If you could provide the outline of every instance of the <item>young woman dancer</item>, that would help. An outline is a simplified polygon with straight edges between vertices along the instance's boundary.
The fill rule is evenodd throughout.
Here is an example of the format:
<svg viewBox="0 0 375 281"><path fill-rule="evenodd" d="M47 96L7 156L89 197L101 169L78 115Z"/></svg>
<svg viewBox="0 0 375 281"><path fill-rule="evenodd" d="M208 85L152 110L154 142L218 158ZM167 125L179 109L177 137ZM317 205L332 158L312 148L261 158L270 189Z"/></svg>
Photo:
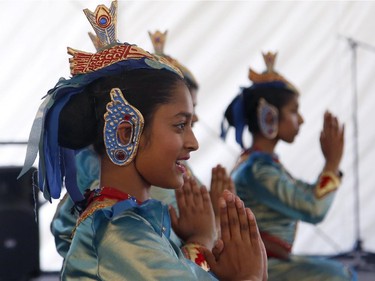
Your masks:
<svg viewBox="0 0 375 281"><path fill-rule="evenodd" d="M341 174L339 167L343 152L344 140L344 129L335 116L328 112L324 113L324 123L320 138L321 147L325 162L324 166L315 183L308 183L294 178L284 167L275 151L276 145L281 141L292 143L297 135L303 119L299 111L299 94L294 86L274 70L274 65L276 54L268 53L263 55L267 68L263 73L257 73L250 68L249 78L253 82L251 86L242 89L240 94L232 101L226 110L225 117L229 125L236 127L236 140L244 149L232 174L232 178L235 184L237 194L244 202L246 207L251 208L257 218L259 229L267 251L269 272L269 280L352 280L352 273L342 264L332 260L297 256L291 253L298 221L302 221L315 224L323 220L331 205L341 181ZM245 148L242 142L242 132L247 125L253 143L250 148Z"/></svg>
<svg viewBox="0 0 375 281"><path fill-rule="evenodd" d="M216 280L263 280L267 278L263 244L259 236L255 220L250 210L245 208L239 198L225 191L219 201L222 236L218 247L210 250L211 238L193 233L186 233L186 244L195 246L186 248L186 255L169 239L170 223L168 208L160 202L149 198L150 185L179 189L183 185L185 169L181 162L188 159L191 152L198 149L198 144L192 131L193 106L190 93L184 82L180 71L161 57L153 55L134 45L118 43L115 30L117 2L112 2L110 9L101 4L94 12L85 9L86 15L104 46L101 51L91 54L69 48L72 78L59 80L56 86L50 90L40 108L32 129L29 148L26 157L24 170L28 169L34 161L39 147L39 186L47 199L58 198L64 181L69 194L81 212L61 273L61 280ZM92 144L100 159L100 185L83 196L79 190L76 179L75 152ZM208 263L209 273L187 258L194 255L200 255Z"/></svg>

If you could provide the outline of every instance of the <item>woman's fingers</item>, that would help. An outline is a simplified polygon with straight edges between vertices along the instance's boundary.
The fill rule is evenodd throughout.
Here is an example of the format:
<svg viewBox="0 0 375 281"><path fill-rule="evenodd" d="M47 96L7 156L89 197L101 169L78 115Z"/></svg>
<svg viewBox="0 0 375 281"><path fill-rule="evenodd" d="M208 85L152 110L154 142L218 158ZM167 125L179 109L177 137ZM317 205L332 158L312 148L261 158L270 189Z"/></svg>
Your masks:
<svg viewBox="0 0 375 281"><path fill-rule="evenodd" d="M178 189L175 190L175 195L178 208L180 211L181 213L181 210L184 210L187 204L186 204L184 192L184 186L187 184L189 184L185 178L184 183L184 184L182 188Z"/></svg>
<svg viewBox="0 0 375 281"><path fill-rule="evenodd" d="M226 199L225 201L224 197L220 197L218 201L219 208L220 212L220 220L221 236L223 241L228 241L230 238L230 234L228 216Z"/></svg>
<svg viewBox="0 0 375 281"><path fill-rule="evenodd" d="M240 226L239 218L237 210L236 202L236 198L233 194L228 191L227 190L225 198L227 206L228 218L230 233L231 239L234 240L239 240L241 239Z"/></svg>
<svg viewBox="0 0 375 281"><path fill-rule="evenodd" d="M187 178L185 181L185 184L183 186L183 190L185 201L187 206L192 206L193 203L194 205L194 199L192 189L192 183L191 178Z"/></svg>
<svg viewBox="0 0 375 281"><path fill-rule="evenodd" d="M259 229L258 229L255 217L251 210L248 208L246 208L246 213L250 230L249 232L250 240L253 246L254 245L258 245L260 240L261 240L260 238Z"/></svg>
<svg viewBox="0 0 375 281"><path fill-rule="evenodd" d="M240 233L242 240L249 242L250 242L249 231L249 226L247 214L244 205L243 201L237 196L236 197L236 203L237 211L239 219L239 223Z"/></svg>
<svg viewBox="0 0 375 281"><path fill-rule="evenodd" d="M226 179L225 186L226 184L226 189L228 189L231 193L236 194L235 186L233 181L230 176L227 176Z"/></svg>
<svg viewBox="0 0 375 281"><path fill-rule="evenodd" d="M206 187L205 186L201 186L200 189L203 206L203 208L206 212L207 211L213 212L211 199L210 196L210 195Z"/></svg>
<svg viewBox="0 0 375 281"><path fill-rule="evenodd" d="M203 201L201 188L198 185L197 181L193 178L190 179L191 191L192 195L193 203L192 207L194 207L197 209L202 209L203 207Z"/></svg>

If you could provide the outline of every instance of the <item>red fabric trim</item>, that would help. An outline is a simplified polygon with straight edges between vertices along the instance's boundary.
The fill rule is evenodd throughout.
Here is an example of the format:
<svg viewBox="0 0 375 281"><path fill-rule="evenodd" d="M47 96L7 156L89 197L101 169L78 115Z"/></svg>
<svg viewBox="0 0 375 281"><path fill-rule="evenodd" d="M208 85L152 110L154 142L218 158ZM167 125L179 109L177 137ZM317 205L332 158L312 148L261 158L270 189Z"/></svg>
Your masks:
<svg viewBox="0 0 375 281"><path fill-rule="evenodd" d="M326 187L330 182L331 181L331 177L329 176L322 176L320 181L319 188L322 189Z"/></svg>
<svg viewBox="0 0 375 281"><path fill-rule="evenodd" d="M132 198L132 196L127 193L125 193L115 188L109 187L103 187L99 189L101 190L94 190L90 191L88 199L88 204L89 206L92 202L99 201L103 201L108 199L112 200L121 201L126 200ZM137 203L140 204L143 202L136 200Z"/></svg>
<svg viewBox="0 0 375 281"><path fill-rule="evenodd" d="M270 234L266 232L260 232L261 237L265 245L268 259L269 258L287 259L292 249L292 245L282 240L277 237Z"/></svg>

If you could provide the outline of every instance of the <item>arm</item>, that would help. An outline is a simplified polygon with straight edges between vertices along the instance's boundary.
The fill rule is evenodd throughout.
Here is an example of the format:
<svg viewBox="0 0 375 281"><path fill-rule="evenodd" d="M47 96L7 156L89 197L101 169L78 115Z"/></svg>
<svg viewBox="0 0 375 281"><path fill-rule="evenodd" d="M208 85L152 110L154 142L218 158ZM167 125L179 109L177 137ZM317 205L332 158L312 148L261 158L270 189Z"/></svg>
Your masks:
<svg viewBox="0 0 375 281"><path fill-rule="evenodd" d="M60 202L56 209L50 228L55 240L56 249L61 256L65 258L70 246L72 238L72 233L75 226L76 225L77 215L73 214L71 210L74 205L74 203L67 193ZM92 148L89 147L82 150L76 155L77 177L77 183L79 188L82 193L88 188L95 187L99 185L99 161L97 155Z"/></svg>
<svg viewBox="0 0 375 281"><path fill-rule="evenodd" d="M65 258L70 246L72 238L72 232L76 224L77 216L71 213L71 209L74 203L66 193L59 203L57 207L56 211L51 223L50 228L51 232L54 237L56 249L61 257Z"/></svg>
<svg viewBox="0 0 375 281"><path fill-rule="evenodd" d="M96 217L95 220L100 220L102 221L96 231L94 242L98 259L98 270L101 280L171 280L215 280L211 275L192 263L185 259L179 249L170 243L166 237L155 232L154 229L147 220L131 211L122 214L115 219L109 220L105 218Z"/></svg>
<svg viewBox="0 0 375 281"><path fill-rule="evenodd" d="M255 200L289 217L299 220L316 223L322 220L329 209L339 182L337 177L325 178L326 174L322 174L319 179L318 184L310 184L299 180L295 180L280 164L271 159L271 157L262 155L252 155L249 159L234 175L234 179L238 194L244 201L246 206L251 206L251 202ZM317 191L325 190L324 196L318 196ZM322 189L321 184L329 188Z"/></svg>

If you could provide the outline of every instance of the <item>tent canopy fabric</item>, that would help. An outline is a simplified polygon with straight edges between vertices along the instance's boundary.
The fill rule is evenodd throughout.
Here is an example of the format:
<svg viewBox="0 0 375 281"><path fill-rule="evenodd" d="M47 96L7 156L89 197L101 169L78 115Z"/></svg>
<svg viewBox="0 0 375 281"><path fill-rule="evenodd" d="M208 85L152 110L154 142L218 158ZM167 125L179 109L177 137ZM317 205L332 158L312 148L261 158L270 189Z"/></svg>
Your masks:
<svg viewBox="0 0 375 281"><path fill-rule="evenodd" d="M344 174L343 183L325 220L317 226L300 224L293 252L307 254L334 254L350 251L358 239L362 239L364 250L375 251L374 195L375 175L373 168L375 133L372 124L374 117L371 113L375 105L375 38L373 34L375 23L375 2L345 1L131 1L119 1L118 28L119 40L133 43L153 52L148 32L169 30L165 51L190 68L200 84L197 110L200 120L194 129L200 144L200 150L192 154L191 164L194 172L205 185L209 186L211 168L220 163L230 170L233 166L240 149L234 141L234 131L230 131L225 143L219 138L221 120L226 107L242 86L250 85L247 75L250 67L259 72L265 70L261 52L277 51L276 69L297 86L301 93L300 109L305 121L295 142L291 145L280 143L276 151L287 168L295 177L313 182L321 170L324 160L320 151L319 138L325 110L331 110L345 125L345 151L341 167ZM2 41L1 47L0 120L0 166L23 165L26 145L10 145L3 142L26 141L36 112L43 96L53 87L60 77L69 77L67 46L91 52L95 50L86 32L93 30L81 10L88 8L93 11L98 4L110 5L110 1L29 1L25 0L15 1L1 1L3 26L0 30ZM51 255L57 255L49 229L49 222L56 204L41 206L41 224L45 232L41 234L42 244L42 269L59 269L61 262L57 256L55 264L51 263ZM245 144L250 145L252 140L245 137Z"/></svg>

